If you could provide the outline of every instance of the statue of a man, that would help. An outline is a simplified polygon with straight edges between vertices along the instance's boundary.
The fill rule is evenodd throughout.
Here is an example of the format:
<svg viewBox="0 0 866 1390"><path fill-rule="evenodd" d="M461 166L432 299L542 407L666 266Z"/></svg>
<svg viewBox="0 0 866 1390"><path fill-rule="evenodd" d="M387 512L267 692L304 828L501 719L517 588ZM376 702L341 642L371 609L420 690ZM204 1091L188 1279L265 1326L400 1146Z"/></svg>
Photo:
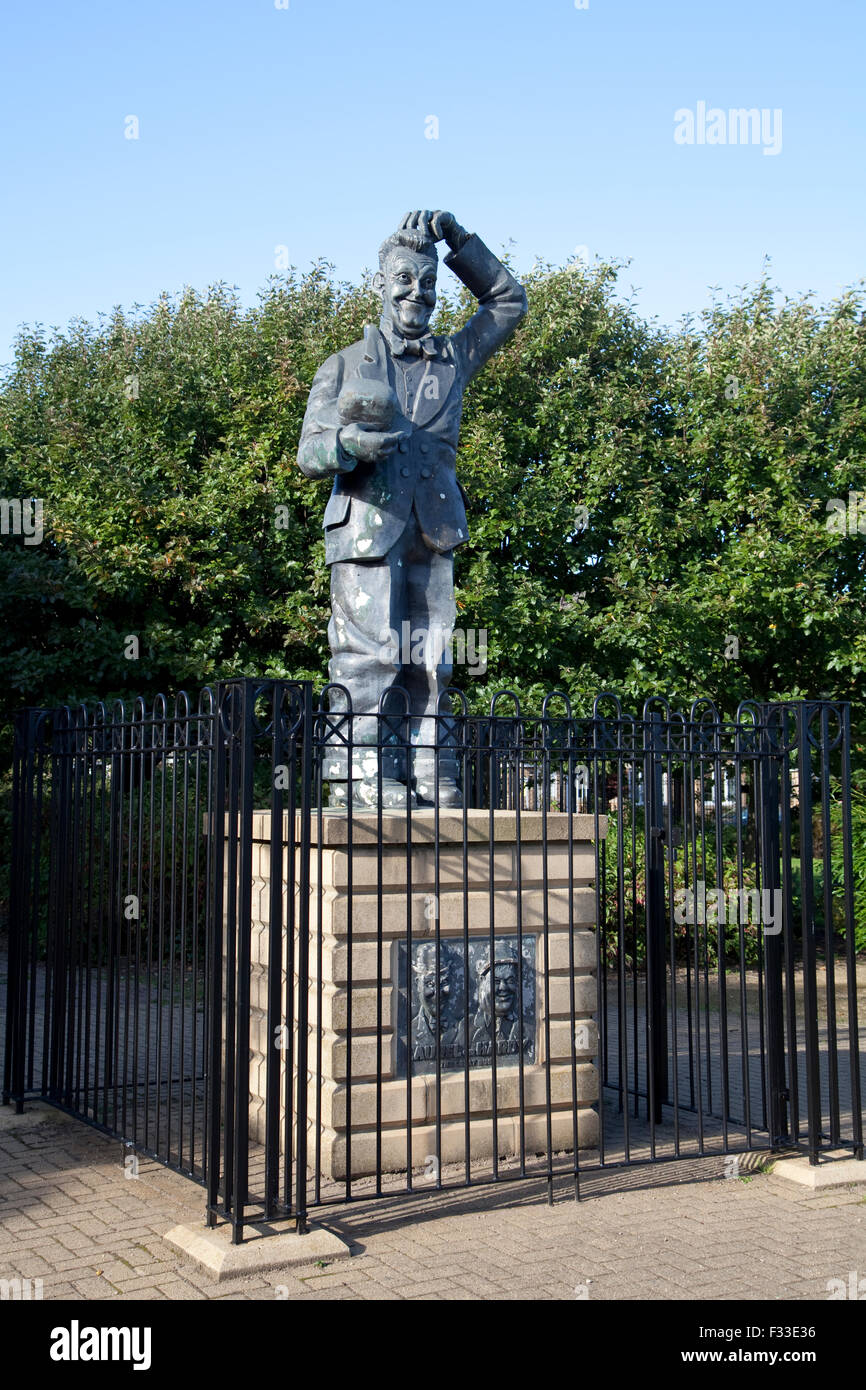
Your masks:
<svg viewBox="0 0 866 1390"><path fill-rule="evenodd" d="M318 370L311 390L298 452L299 467L310 478L334 475L334 487L324 515L326 560L331 569L330 681L347 689L354 715L352 760L336 746L325 762L324 777L332 786L332 803L345 804L349 785L356 805L377 806L396 807L420 804L461 805L457 760L449 747L440 697L451 679L450 641L454 626L453 551L468 539L464 496L454 468L465 386L515 329L528 308L524 289L477 236L468 234L448 211L414 211L382 245L374 287L383 300L379 327L367 326L362 340L332 355ZM451 250L444 262L479 300L478 310L454 336L432 336L428 327L436 302L437 242L444 239ZM380 708L396 712L383 726L373 717ZM338 692L332 692L331 711L341 709Z"/></svg>

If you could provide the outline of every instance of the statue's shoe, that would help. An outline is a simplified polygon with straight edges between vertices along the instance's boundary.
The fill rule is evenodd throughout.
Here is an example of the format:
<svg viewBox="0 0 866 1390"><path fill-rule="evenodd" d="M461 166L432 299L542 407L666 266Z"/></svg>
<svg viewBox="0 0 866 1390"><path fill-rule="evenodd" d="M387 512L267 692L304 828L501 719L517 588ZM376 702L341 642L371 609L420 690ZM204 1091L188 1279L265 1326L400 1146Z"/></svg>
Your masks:
<svg viewBox="0 0 866 1390"><path fill-rule="evenodd" d="M435 804L444 808L462 808L463 804L462 791L452 779L440 778L437 786L435 779L416 779L416 790L418 797L418 804L422 806L431 806Z"/></svg>

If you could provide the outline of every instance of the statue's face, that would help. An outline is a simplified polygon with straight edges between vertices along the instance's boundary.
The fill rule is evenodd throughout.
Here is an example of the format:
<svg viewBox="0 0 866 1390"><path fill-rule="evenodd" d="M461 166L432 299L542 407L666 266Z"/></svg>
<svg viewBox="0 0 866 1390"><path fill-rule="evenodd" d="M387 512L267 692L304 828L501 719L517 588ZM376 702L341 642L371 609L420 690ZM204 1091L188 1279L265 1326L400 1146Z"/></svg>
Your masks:
<svg viewBox="0 0 866 1390"><path fill-rule="evenodd" d="M496 963L495 970L494 1008L497 1017L505 1017L511 1014L514 1010L518 996L519 984L516 966L508 963Z"/></svg>
<svg viewBox="0 0 866 1390"><path fill-rule="evenodd" d="M434 1019L438 1018L441 1006L443 1016L447 1013L451 990L450 970L446 967L440 971L438 978L435 970L426 971L421 978L421 995L426 1013Z"/></svg>
<svg viewBox="0 0 866 1390"><path fill-rule="evenodd" d="M384 269L377 278L383 299L383 309L386 317L390 317L396 328L407 338L421 337L426 331L436 303L437 262L408 248L396 247L389 253Z"/></svg>

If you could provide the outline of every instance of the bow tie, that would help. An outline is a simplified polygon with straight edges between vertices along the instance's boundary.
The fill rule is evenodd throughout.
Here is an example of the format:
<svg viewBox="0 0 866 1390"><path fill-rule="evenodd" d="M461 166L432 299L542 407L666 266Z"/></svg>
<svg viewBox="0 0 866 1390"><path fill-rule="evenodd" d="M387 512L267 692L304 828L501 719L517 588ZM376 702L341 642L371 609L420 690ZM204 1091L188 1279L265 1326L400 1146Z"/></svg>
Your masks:
<svg viewBox="0 0 866 1390"><path fill-rule="evenodd" d="M385 335L393 357L401 357L405 355L419 356L423 355L426 359L433 359L439 355L433 335L429 333L418 339L408 339L393 330Z"/></svg>

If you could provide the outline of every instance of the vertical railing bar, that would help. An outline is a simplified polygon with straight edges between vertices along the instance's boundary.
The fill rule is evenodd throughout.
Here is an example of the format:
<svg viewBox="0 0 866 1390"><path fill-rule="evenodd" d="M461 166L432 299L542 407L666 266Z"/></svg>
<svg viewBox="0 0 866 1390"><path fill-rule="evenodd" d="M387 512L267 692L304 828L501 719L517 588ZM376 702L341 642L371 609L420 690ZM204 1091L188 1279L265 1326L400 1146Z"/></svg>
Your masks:
<svg viewBox="0 0 866 1390"><path fill-rule="evenodd" d="M271 688L270 824L268 877L269 883L266 1027L265 1032L267 1051L265 1066L265 1168L264 1217L267 1222L275 1218L279 1194L279 1139L281 1066L285 1063L287 1037L281 1017L283 956L283 892L282 853L284 810L284 780L282 776L284 749L283 737L285 689L281 682L274 681ZM259 836L258 856L264 853L263 836ZM288 965L289 972L294 968L291 959Z"/></svg>
<svg viewBox="0 0 866 1390"><path fill-rule="evenodd" d="M165 699L161 698L160 708L161 712L160 724L159 795L159 850L157 883L158 887L158 952L157 985L156 1061L155 1148L159 1153L163 1108L163 1062L166 931L166 905L165 901L166 883L166 766L167 744L167 707Z"/></svg>
<svg viewBox="0 0 866 1390"><path fill-rule="evenodd" d="M495 721L492 712L489 727L489 778L490 790L488 810L488 829L489 895L488 944L491 969L495 958L495 823L494 774L498 772L498 766L494 764L494 743L496 736ZM494 1181L499 1178L499 1127L497 1061L494 1035L491 1046L492 1170Z"/></svg>
<svg viewBox="0 0 866 1390"><path fill-rule="evenodd" d="M441 916L440 912L441 892L441 868L440 863L441 839L440 810L439 806L440 764L438 749L443 737L441 725L442 717L438 706L433 721L433 734L434 746L426 751L433 765L433 815L434 929L436 982L437 996L437 1020L435 1050L435 1120L434 1124L436 1171L434 1185L440 1189L442 1185L442 1058L441 1054L443 1015L443 1002L440 995L441 967ZM407 793L412 784L409 760L411 755L407 750ZM409 804L406 814L411 814L411 794L407 797ZM411 1113L408 1122L411 1126L413 1117Z"/></svg>
<svg viewBox="0 0 866 1390"><path fill-rule="evenodd" d="M84 914L86 866L85 814L84 809L86 790L86 752L88 732L88 718L79 711L78 718L82 722L80 739L76 729L76 744L72 776L72 868L74 885L72 919L77 948L75 1007L75 1018L73 1026L73 1054L70 1059L70 1082L68 1102L77 1111L81 1104L82 1063L86 1076L87 1058L83 1055L82 1036L83 992L81 988L81 974L89 979L90 961L85 952Z"/></svg>
<svg viewBox="0 0 866 1390"><path fill-rule="evenodd" d="M38 740L36 747L34 774L28 773L28 807L32 806L33 775L35 778L36 798L35 813L31 809L28 813L33 830L29 834L25 823L25 836L34 841L30 871L27 878L30 905L29 922L24 939L29 935L29 981L27 956L21 961L25 974L25 1006L27 1015L26 1052L27 1061L25 1083L27 1090L35 1087L36 1061L35 1055L39 964L39 949L40 923L44 909L47 932L50 906L47 895L43 895L42 881L45 805L47 799L50 813L51 789L46 790L46 761L47 755L45 733L48 713L39 711L36 717L35 729ZM43 986L48 998L48 943L46 939L45 946L45 973L43 977ZM44 1077L45 1051L43 1047L43 1065L39 1072ZM47 1007L43 1000L43 1026Z"/></svg>
<svg viewBox="0 0 866 1390"><path fill-rule="evenodd" d="M227 930L225 893L228 873L226 788L228 751L226 733L223 728L227 695L225 685L216 686L212 716L212 749L209 770L209 838L211 862L210 891L208 895L207 954L209 985L206 1015L209 1058L207 1091L209 1132L206 1159L207 1201L207 1224L212 1227L216 1225L223 1165L222 1132L223 1102L222 1051L226 1029L223 997L224 941Z"/></svg>
<svg viewBox="0 0 866 1390"><path fill-rule="evenodd" d="M757 827L760 875L759 950L764 960L764 977L766 1029L766 1065L761 1068L762 1090L769 1093L764 1105L764 1123L770 1134L771 1148L780 1145L788 1129L784 1098L786 1089L785 1066L783 982L784 919L777 921L778 912L774 909L772 934L768 933L763 906L771 902L776 910L780 901L780 794L779 771L766 728L762 728L759 738L759 759L756 765L757 788L756 801L760 817ZM769 707L765 706L761 715L766 725L769 717ZM749 1140L751 1145L751 1116L748 1112Z"/></svg>
<svg viewBox="0 0 866 1390"><path fill-rule="evenodd" d="M307 1089L309 1006L310 886L311 816L311 785L313 765L313 726L312 687L309 682L303 682L302 760L301 771L301 813L298 924L298 1065L296 1192L296 1217L298 1234L307 1232ZM321 1030L321 1006L316 1026Z"/></svg>
<svg viewBox="0 0 866 1390"><path fill-rule="evenodd" d="M742 789L743 767L742 749L743 729L738 720L734 736L734 780L737 883L737 914L739 970L739 1022L741 1057L741 1074L747 1144L751 1147L750 1046L747 991L746 924L742 910L745 888L742 807ZM760 833L757 817L759 806L763 806L762 795L763 782L759 780L755 802L756 833ZM753 766L753 772L761 771L763 764L757 761ZM759 951L762 926L760 920L757 926Z"/></svg>
<svg viewBox="0 0 866 1390"><path fill-rule="evenodd" d="M679 1067L676 949L676 939L674 913L675 892L674 879L674 793L673 754L671 746L672 727L669 717L665 724L666 734L665 769L667 780L667 814L665 818L665 838L668 866L668 919L670 954L670 1000L672 1079L670 1098L673 1109L674 1139L674 1155L680 1157Z"/></svg>
<svg viewBox="0 0 866 1390"><path fill-rule="evenodd" d="M626 750L623 746L623 724L617 720L616 771L617 785L616 840L617 963L616 980L619 1108L623 1118L623 1138L624 1158L627 1163L631 1161L631 1118L628 1089L629 1067L629 1039L627 961L625 864L626 827L624 808L623 760ZM635 832L636 810L635 800L636 782L636 766L632 766L632 794L629 806L632 838ZM633 959L633 1009L637 994L637 954L636 941ZM636 854L631 852L632 876L636 875ZM633 911L632 920L635 937L637 930L637 913ZM635 1059L635 1091L638 1091L637 1063Z"/></svg>
<svg viewBox="0 0 866 1390"><path fill-rule="evenodd" d="M235 1106L233 1167L235 1199L233 1208L232 1243L237 1244L243 1240L246 1207L250 1199L248 1184L249 1163L251 952L252 884L252 838L253 828L256 686L246 678L240 685L241 703L240 800L237 822L238 862L237 934L235 1056L234 1068Z"/></svg>
<svg viewBox="0 0 866 1390"><path fill-rule="evenodd" d="M794 926L793 880L791 859L792 837L791 810L792 788L789 739L789 711L780 707L780 746L782 750L780 774L780 834L782 857L783 918L788 1077L788 1103L790 1115L791 1135L795 1143L799 1141L799 1083L798 1038L796 1011L796 952Z"/></svg>
<svg viewBox="0 0 866 1390"><path fill-rule="evenodd" d="M825 988L827 1019L827 1057L829 1125L831 1146L837 1146L840 1141L840 1122L837 1015L833 916L833 875L831 829L830 729L828 704L822 701L820 720L821 810L824 924Z"/></svg>
<svg viewBox="0 0 866 1390"><path fill-rule="evenodd" d="M577 1046L575 956L574 883L574 816L578 799L576 782L580 775L575 770L576 730L570 707L564 733L560 767L561 782L567 777L565 796L560 795L560 811L567 815L567 902L569 1005L569 1026L571 1074L573 1168L573 1186L575 1202L580 1200L579 1125L579 1098L577 1072ZM599 1084L598 1103L600 1109L603 1101L602 1088Z"/></svg>
<svg viewBox="0 0 866 1390"><path fill-rule="evenodd" d="M702 757L695 757L696 728L689 720L688 773L692 860L694 918L695 1060L694 1075L696 1079L696 1099L698 1138L698 1153L703 1154L705 1150L704 1133L704 1093L701 1000L701 929L702 906L705 900L698 892L698 863L698 821L702 822L700 833L703 838L703 776Z"/></svg>
<svg viewBox="0 0 866 1390"><path fill-rule="evenodd" d="M139 1113L142 1096L139 1078L140 1046L140 998L141 994L142 932L150 933L150 922L145 923L143 908L144 878L144 828L146 815L145 782L146 751L145 742L145 710L142 704L137 706L141 716L138 723L139 733L139 748L137 758L133 752L131 759L131 778L135 778L136 760L138 768L138 783L139 787L136 844L136 897L138 906L134 974L133 1029L133 1074L135 1081L133 1093L132 1143L137 1144L139 1136ZM135 722L133 713L133 730Z"/></svg>
<svg viewBox="0 0 866 1390"><path fill-rule="evenodd" d="M64 963L63 976L63 1007L58 1014L58 1025L64 1028L62 1067L58 1074L61 1102L68 1107L71 1101L76 999L78 983L75 965L75 891L76 883L74 849L75 839L74 786L76 729L75 717L70 713L64 757L64 804L63 899L63 914L62 918Z"/></svg>
<svg viewBox="0 0 866 1390"><path fill-rule="evenodd" d="M727 943L726 930L727 922L723 843L724 796L721 747L723 732L721 724L716 722L713 733L713 748L715 871L716 888L720 891L717 926L717 980L719 1011L719 1048L722 1100L722 1142L725 1153L729 1149L730 1085L728 1058L727 1005Z"/></svg>
<svg viewBox="0 0 866 1390"><path fill-rule="evenodd" d="M640 939L638 889L639 864L637 810L638 800L633 798L630 830L632 971L632 998L631 1023L633 1067L634 1107L631 1118L639 1119L641 1082L640 1077L640 1057L639 1018L640 1002L639 951ZM647 806L642 746L644 725L635 723L629 731L632 742L632 762L635 792L640 788L643 793L644 831L646 827ZM626 831L618 816L618 855L624 860ZM624 1107L629 1103L627 1070L624 1080ZM646 970L646 924L644 912L644 970ZM643 1055L646 1060L647 1052L645 1036ZM646 886L644 882L644 905L646 898ZM618 728L618 738L622 730L621 724ZM624 896L621 911L625 910ZM631 1158L629 1146L627 1161ZM646 860L644 856L644 871L646 871Z"/></svg>
<svg viewBox="0 0 866 1390"><path fill-rule="evenodd" d="M809 751L809 708L806 702L799 702L797 708L798 745L800 773L800 841L802 945L803 955L807 1107L809 1132L808 1139L810 1165L816 1166L821 1145L821 1113L815 941L812 816L811 755Z"/></svg>
<svg viewBox="0 0 866 1390"><path fill-rule="evenodd" d="M298 809L298 776L297 735L299 727L303 738L303 706L301 702L301 720L297 728L294 723L295 704L290 705L291 723L285 733L286 756L289 760L289 799L285 834L281 830L276 859L272 838L270 873L282 879L285 872L286 910L285 1022L287 1046L283 1064L282 1092L284 1113L283 1130L283 1163L282 1184L283 1204L288 1216L294 1211L294 1158L295 1138L296 992L295 986L297 933ZM320 849L318 894L321 898L321 853ZM299 699L297 689L293 684L290 689L296 703Z"/></svg>
<svg viewBox="0 0 866 1390"><path fill-rule="evenodd" d="M5 1034L3 1105L14 1099L17 1113L23 1113L27 1065L27 923L30 916L29 899L33 891L31 876L31 846L35 843L37 865L39 840L33 820L33 769L38 712L29 710L17 713L14 722L12 793L12 833L10 889L9 976Z"/></svg>
<svg viewBox="0 0 866 1390"><path fill-rule="evenodd" d="M468 814L472 776L469 760L471 729L464 706L461 714L459 756L461 783L463 790L461 817L461 890L463 971L462 991L463 1011L463 1092L464 1118L464 1180L467 1186L471 1184L471 1091L469 1070L470 1058L469 988L470 972L469 922L468 841Z"/></svg>
<svg viewBox="0 0 866 1390"><path fill-rule="evenodd" d="M122 956L125 962L125 982L123 1020L120 1131L124 1140L129 1140L129 1065L130 1041L129 1034L131 1018L133 931L137 938L140 915L135 907L130 913L132 893L134 812L136 796L132 739L133 729L131 717L129 723L129 750L125 747L127 722L124 716L122 743L122 751L129 754L124 759L124 776L128 778L128 811L124 844L125 876L125 891L122 895L123 907L121 929L126 921L126 949ZM132 1078L132 1095L134 1104L135 1090L135 1075L133 1071Z"/></svg>
<svg viewBox="0 0 866 1390"><path fill-rule="evenodd" d="M850 705L846 703L840 707L841 729L841 775L840 779L843 883L846 947L848 1024L849 1059L851 1080L852 1134L855 1158L863 1161L864 1155L861 1078L859 1039L859 1017L855 931L850 750L851 746Z"/></svg>
<svg viewBox="0 0 866 1390"><path fill-rule="evenodd" d="M522 999L523 945L523 850L522 827L525 726L522 720L516 720L512 729L516 740L513 745L509 740L509 754L514 792L516 851L515 859L516 875L516 911L518 970L520 1005L518 1012L518 1044L519 1052L518 1089L520 1172L523 1177L526 1173L525 1065L523 1052L524 1028ZM547 856L546 821L543 821L544 842L542 847L543 859L542 877L543 915L547 910ZM545 958L545 1015L549 1016L549 970ZM496 981L495 954L491 959L491 1007L494 1003ZM493 1053L497 1054L495 1010L492 1006L491 1015L493 1031ZM549 1030L545 1028L545 1038L549 1060ZM552 1187L548 1183L548 1202L552 1202ZM546 1162L550 1163L550 1146Z"/></svg>

